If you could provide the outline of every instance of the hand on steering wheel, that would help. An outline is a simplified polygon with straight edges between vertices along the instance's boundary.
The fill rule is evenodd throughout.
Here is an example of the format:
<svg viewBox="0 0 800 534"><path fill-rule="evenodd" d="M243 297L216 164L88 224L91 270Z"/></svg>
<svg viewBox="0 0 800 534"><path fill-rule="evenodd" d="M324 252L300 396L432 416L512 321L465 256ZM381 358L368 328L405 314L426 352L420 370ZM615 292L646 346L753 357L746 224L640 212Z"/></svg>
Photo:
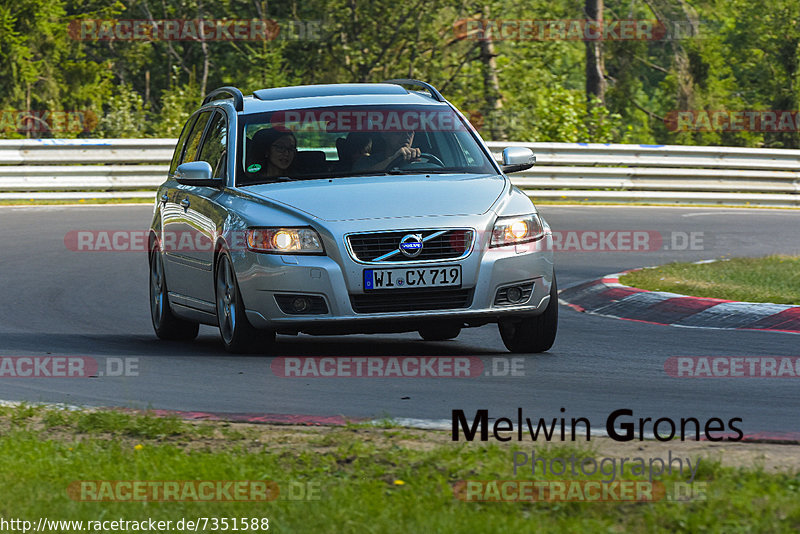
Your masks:
<svg viewBox="0 0 800 534"><path fill-rule="evenodd" d="M430 153L421 152L418 157L418 158L412 161L401 162L401 167L407 167L412 165L432 163L439 167L445 167L444 163L436 156ZM424 162L419 160L425 160Z"/></svg>

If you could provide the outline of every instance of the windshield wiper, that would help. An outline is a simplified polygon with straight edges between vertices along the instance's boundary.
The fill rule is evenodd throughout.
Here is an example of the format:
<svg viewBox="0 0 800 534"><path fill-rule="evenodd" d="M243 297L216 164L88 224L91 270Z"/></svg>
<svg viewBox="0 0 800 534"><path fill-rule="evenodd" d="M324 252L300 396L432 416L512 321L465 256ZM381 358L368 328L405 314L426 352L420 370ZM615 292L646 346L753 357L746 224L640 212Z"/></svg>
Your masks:
<svg viewBox="0 0 800 534"><path fill-rule="evenodd" d="M459 171L438 169L417 170L401 169L392 169L387 171L363 171L340 173L324 173L313 175L289 177L278 177L273 179L243 184L241 186L259 185L263 184L276 183L291 181L297 181L321 179L328 179L366 176L413 175L440 174L452 174Z"/></svg>
<svg viewBox="0 0 800 534"><path fill-rule="evenodd" d="M285 176L280 177L275 177L268 179L261 180L252 182L241 183L237 183L237 187L243 187L247 186L286 182L295 181L296 179L291 177Z"/></svg>
<svg viewBox="0 0 800 534"><path fill-rule="evenodd" d="M387 176L387 173L383 171L360 171L356 172L336 173L324 173L299 177L295 178L299 180L308 179L327 179L351 177L362 176Z"/></svg>
<svg viewBox="0 0 800 534"><path fill-rule="evenodd" d="M386 172L390 175L410 175L433 174L453 174L454 171L437 169L418 170L398 169L393 169Z"/></svg>

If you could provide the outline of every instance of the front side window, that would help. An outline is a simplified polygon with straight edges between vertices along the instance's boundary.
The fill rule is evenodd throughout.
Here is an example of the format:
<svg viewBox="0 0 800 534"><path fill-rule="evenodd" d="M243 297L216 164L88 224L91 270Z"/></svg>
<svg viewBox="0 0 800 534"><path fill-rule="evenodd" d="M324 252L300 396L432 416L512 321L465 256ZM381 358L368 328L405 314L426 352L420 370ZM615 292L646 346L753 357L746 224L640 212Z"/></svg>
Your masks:
<svg viewBox="0 0 800 534"><path fill-rule="evenodd" d="M185 125L181 133L172 158L169 171L170 175L174 173L176 168L181 162L184 151L185 144L194 123L198 115L193 115Z"/></svg>
<svg viewBox="0 0 800 534"><path fill-rule="evenodd" d="M214 178L223 178L227 175L225 171L227 160L226 156L227 142L227 122L223 113L217 111L211 120L206 137L200 150L198 160L208 162L212 169Z"/></svg>
<svg viewBox="0 0 800 534"><path fill-rule="evenodd" d="M188 137L183 158L181 163L186 163L196 161L197 151L206 125L211 114L211 111L205 111L200 113Z"/></svg>
<svg viewBox="0 0 800 534"><path fill-rule="evenodd" d="M242 117L240 134L243 141L237 164L237 186L286 180L326 178L363 175L407 174L496 173L495 168L467 126L451 108L441 105L393 106L358 106L300 109L254 114Z"/></svg>

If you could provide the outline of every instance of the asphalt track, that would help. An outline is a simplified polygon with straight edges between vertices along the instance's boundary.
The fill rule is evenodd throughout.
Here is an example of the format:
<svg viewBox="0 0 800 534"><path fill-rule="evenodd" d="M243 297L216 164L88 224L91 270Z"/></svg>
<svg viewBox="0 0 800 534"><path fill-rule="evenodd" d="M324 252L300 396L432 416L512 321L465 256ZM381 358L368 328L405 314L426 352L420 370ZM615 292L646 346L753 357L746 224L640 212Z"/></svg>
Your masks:
<svg viewBox="0 0 800 534"><path fill-rule="evenodd" d="M149 321L146 254L130 252L75 252L66 248L64 238L70 230L146 230L152 210L151 206L88 206L84 207L0 208L0 356L52 355L138 358L138 376L83 378L0 378L0 399L225 413L301 414L361 418L389 417L447 421L455 408L469 413L488 408L490 417L514 416L520 406L528 417L560 417L586 417L599 429L610 412L619 408L632 408L636 417L741 418L744 433L800 432L800 397L797 378L686 379L669 377L663 367L670 356L799 356L800 336L785 333L678 328L586 315L562 305L558 340L550 353L524 357L524 376L481 376L473 378L279 378L271 372L272 357L226 355L213 328L202 327L200 337L193 343L163 342L155 338ZM541 206L541 210L555 231L651 230L665 236L665 242L652 251L558 252L557 269L561 287L631 268L675 261L696 261L724 256L755 256L778 252L800 252L800 211L693 208ZM464 331L454 342L423 342L416 334L326 337L279 337L279 356L312 356L441 355L482 357L490 369L492 358L509 358L494 325ZM676 244L680 245L684 234L702 232L702 245L695 241L695 250L671 250L671 232L679 232Z"/></svg>

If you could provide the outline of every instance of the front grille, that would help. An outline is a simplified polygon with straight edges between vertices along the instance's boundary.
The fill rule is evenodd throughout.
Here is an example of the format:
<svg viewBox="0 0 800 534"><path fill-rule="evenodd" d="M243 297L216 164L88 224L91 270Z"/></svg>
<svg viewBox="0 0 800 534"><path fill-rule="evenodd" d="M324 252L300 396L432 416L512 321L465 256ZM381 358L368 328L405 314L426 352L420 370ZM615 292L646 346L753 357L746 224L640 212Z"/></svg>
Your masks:
<svg viewBox="0 0 800 534"><path fill-rule="evenodd" d="M351 304L355 313L374 313L453 309L466 308L471 305L473 289L432 289L405 291L398 290L378 291L373 293L350 295Z"/></svg>
<svg viewBox="0 0 800 534"><path fill-rule="evenodd" d="M458 259L466 256L471 249L474 236L474 231L466 229L451 229L449 230L431 230L380 232L350 235L347 239L354 259L364 262L396 262L446 260ZM399 248L401 240L409 234L418 234L422 236L423 246L420 254L412 258L400 252Z"/></svg>

